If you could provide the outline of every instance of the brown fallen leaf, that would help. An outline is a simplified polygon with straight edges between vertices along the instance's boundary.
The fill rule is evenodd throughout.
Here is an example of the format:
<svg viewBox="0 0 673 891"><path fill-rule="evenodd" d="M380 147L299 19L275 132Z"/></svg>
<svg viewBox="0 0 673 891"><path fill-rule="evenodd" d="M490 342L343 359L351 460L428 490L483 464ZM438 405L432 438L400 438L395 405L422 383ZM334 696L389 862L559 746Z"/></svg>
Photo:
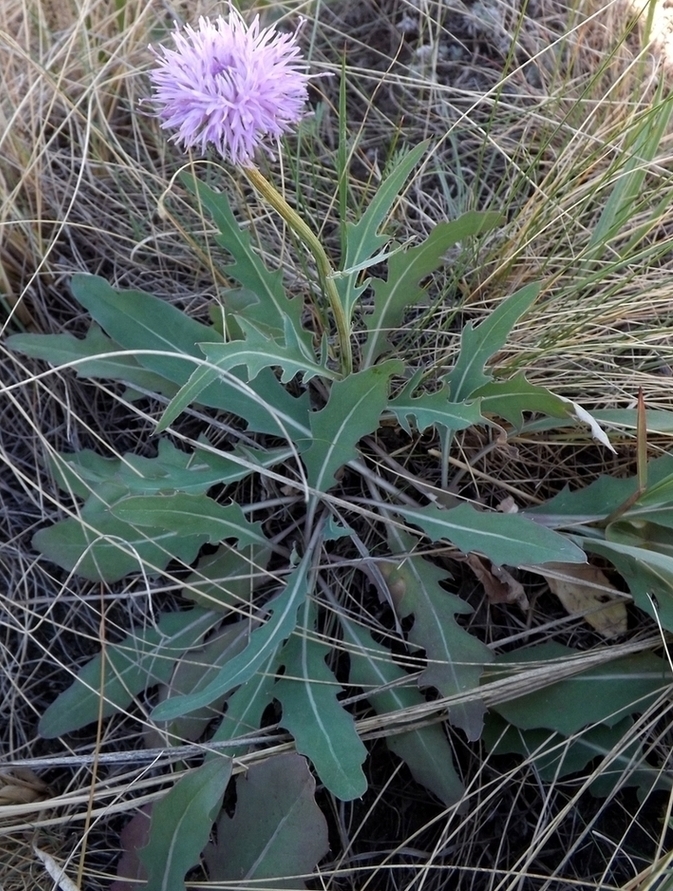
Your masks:
<svg viewBox="0 0 673 891"><path fill-rule="evenodd" d="M490 603L516 603L525 612L529 610L529 602L522 586L507 570L472 553L467 555L466 561L482 585Z"/></svg>
<svg viewBox="0 0 673 891"><path fill-rule="evenodd" d="M20 804L25 804L49 798L49 788L30 768L18 767L0 768L0 806Z"/></svg>
<svg viewBox="0 0 673 891"><path fill-rule="evenodd" d="M582 616L594 629L607 638L613 638L625 633L627 629L627 619L626 602L630 598L616 589L600 569L590 564L547 563L539 570L549 584L550 589L558 598L563 606L570 615Z"/></svg>

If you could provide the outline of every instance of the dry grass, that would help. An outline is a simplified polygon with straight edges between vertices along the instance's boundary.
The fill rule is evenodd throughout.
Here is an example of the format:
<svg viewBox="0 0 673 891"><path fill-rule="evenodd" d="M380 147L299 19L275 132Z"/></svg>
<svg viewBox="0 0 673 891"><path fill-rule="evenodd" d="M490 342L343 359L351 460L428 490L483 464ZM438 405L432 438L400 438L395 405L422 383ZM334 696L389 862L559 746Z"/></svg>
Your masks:
<svg viewBox="0 0 673 891"><path fill-rule="evenodd" d="M363 2L267 3L267 15L301 12L308 18L303 35L316 67L337 72L346 54L353 208L365 204L386 163L391 143L433 138L433 151L394 215L398 239L416 238L437 222L470 208L497 208L508 220L477 258L467 256L435 284L441 299L410 321L400 337L420 344L418 360L429 368L451 365L462 321L480 318L524 281L544 280L545 293L499 360L504 369L526 367L528 376L593 408L631 406L640 386L650 407L670 408L673 316L671 126L643 162L645 176L618 232L604 246L591 241L614 187L631 174L627 159L634 140L664 112L672 76L664 20L618 2L569 9L554 0L539 0L522 15L502 3ZM147 43L160 38L172 20L220 11L220 4L87 0L0 0L3 87L0 103L0 277L5 331L83 332L88 325L68 293L67 278L74 270L101 273L116 285L144 288L203 314L217 287L216 260L173 183L182 160L137 105L146 88ZM0 883L5 891L56 886L33 846L53 856L80 889L109 888L125 814L163 791L171 777L147 761L107 762L96 755L131 752L138 747L138 714L54 743L36 736L36 720L81 664L144 615L156 597L168 602L179 591L179 578L150 595L142 577L109 589L61 574L37 559L29 541L36 527L70 509L45 469L47 453L89 447L111 456L150 445L152 420L113 387L82 382L69 374L36 375L39 369L2 350L4 392L0 404L2 528L0 604L0 753L7 763L28 760L46 785L25 780L19 803L0 805ZM484 889L489 891L654 888L650 877L637 887L635 877L666 854L671 801L661 792L643 810L632 793L618 793L603 802L566 783L541 786L529 761L500 763L456 739L457 754L468 788L464 808L445 811L424 799L404 774L389 776L390 758L376 742L369 796L331 815L344 849L321 873L324 888ZM474 469L488 493L504 483L526 499L545 497L565 484L583 485L600 472L632 470L633 449L628 433L614 464L576 432L522 434L516 458L466 435L457 458ZM320 81L316 118L306 126L298 151L272 173L298 179L305 214L321 227L336 201L331 173L338 136L338 78ZM486 608L476 590L474 627L487 641L520 640L532 623L590 648L597 640L542 594L529 617ZM228 185L245 219L261 233L272 258L295 276L291 244L233 178ZM645 734L659 763L668 764L671 733L668 701L651 707L634 730ZM642 624L627 647L650 649L658 639L656 627ZM380 722L363 716L359 725L366 739L381 735ZM441 716L442 704L430 702L418 721ZM652 451L671 448L667 436L651 436ZM39 761L69 751L74 763ZM335 232L325 227L324 238L334 248Z"/></svg>

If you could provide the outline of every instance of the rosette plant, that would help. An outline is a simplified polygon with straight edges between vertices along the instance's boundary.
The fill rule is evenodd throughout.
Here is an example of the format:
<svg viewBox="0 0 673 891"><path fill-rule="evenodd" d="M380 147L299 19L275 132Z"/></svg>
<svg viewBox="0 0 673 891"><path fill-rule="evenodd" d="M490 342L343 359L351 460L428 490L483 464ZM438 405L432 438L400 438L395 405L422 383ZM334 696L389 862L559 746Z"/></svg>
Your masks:
<svg viewBox="0 0 673 891"><path fill-rule="evenodd" d="M109 585L134 575L150 594L159 587L180 591L184 608L162 611L157 601L148 620L89 662L41 718L41 733L50 739L122 713L142 722L163 745L158 761L207 755L199 767L174 771L174 787L154 804L149 841L139 856L150 888L179 887L203 852L212 882L308 874L328 851L326 817L314 800L315 784L343 803L367 794L366 740L378 735L449 812L457 816L465 791L449 737L457 730L475 742L482 732L488 686L479 686L493 650L458 621L472 611L450 573L471 551L498 566L523 567L584 562L584 551L571 537L520 513L503 513L446 490L455 434L478 425L498 438L520 425L524 411L577 421L578 406L519 376L497 380L492 360L541 291L534 282L505 298L484 321L464 326L456 352L422 368L399 347L395 337L413 311L447 298L432 282L450 252L493 231L502 220L492 212L470 212L400 246L384 230L408 178L430 149L426 143L391 157L367 208L357 219L337 219L342 249L336 261L288 200L255 164L305 117L311 79L295 34L247 23L231 4L226 16L174 30L173 46L157 49L147 104L179 146L240 172L292 230L306 281L300 294L289 294L280 269L269 270L246 228L240 226L225 191L202 182L192 167L181 177L200 211L211 216L223 262L217 321L208 325L149 293L117 288L97 276L77 274L71 292L95 323L83 341L68 335L15 335L12 347L85 377L115 379L152 399L156 457L106 457L88 450L51 456L57 483L74 497L71 515L34 535L35 548L63 569ZM403 451L416 434L437 440L437 478L430 481L389 454L388 447ZM232 772L236 773L236 814L220 810ZM195 438L182 426L185 414L197 416L204 429ZM347 189L346 149L336 188L341 197ZM590 417L593 432L609 447L607 439ZM429 719L447 715L451 729ZM217 819L217 844L207 844ZM142 695L159 689L150 706Z"/></svg>

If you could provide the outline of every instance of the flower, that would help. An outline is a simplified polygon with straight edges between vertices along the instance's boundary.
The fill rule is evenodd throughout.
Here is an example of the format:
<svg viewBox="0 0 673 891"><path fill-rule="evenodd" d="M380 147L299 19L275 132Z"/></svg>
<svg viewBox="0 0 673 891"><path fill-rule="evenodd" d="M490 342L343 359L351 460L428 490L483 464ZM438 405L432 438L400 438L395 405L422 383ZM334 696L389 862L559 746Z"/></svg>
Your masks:
<svg viewBox="0 0 673 891"><path fill-rule="evenodd" d="M162 47L155 51L159 65L149 73L154 92L151 100L164 129L178 129L173 139L185 148L196 148L203 154L210 143L235 165L250 166L255 153L266 138L276 139L290 130L304 115L309 76L296 41L297 33L282 33L271 27L260 29L258 15L249 27L230 2L227 21L221 15L213 22L207 17L200 17L196 30L188 24L181 32L177 26L173 36L175 50Z"/></svg>

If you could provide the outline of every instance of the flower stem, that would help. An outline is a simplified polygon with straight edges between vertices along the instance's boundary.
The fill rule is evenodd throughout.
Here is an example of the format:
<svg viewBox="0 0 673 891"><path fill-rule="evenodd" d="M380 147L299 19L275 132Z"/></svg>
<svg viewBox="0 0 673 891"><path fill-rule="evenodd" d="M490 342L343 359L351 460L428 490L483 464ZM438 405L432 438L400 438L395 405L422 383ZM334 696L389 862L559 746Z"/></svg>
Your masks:
<svg viewBox="0 0 673 891"><path fill-rule="evenodd" d="M341 371L345 374L352 373L352 353L349 326L339 296L334 279L334 270L321 242L300 216L287 202L280 192L264 176L256 167L244 167L244 172L253 186L281 216L301 241L310 251L315 259L320 280L328 301L335 322L339 347Z"/></svg>

